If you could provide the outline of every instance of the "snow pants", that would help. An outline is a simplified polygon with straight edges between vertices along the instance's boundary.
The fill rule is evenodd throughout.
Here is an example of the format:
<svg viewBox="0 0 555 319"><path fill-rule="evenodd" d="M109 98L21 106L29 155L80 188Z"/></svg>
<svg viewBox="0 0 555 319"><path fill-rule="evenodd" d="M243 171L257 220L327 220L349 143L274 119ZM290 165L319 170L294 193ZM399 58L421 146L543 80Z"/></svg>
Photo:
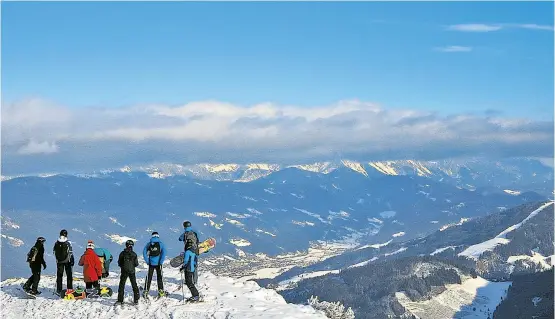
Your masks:
<svg viewBox="0 0 555 319"><path fill-rule="evenodd" d="M136 279L136 275L133 271L133 273L129 273L125 272L122 271L121 276L120 274L120 279L118 291L118 302L123 302L125 287L125 285L128 277L130 281L133 291L134 301L138 301L140 298L139 290L137 284Z"/></svg>
<svg viewBox="0 0 555 319"><path fill-rule="evenodd" d="M41 265L39 264L30 264L30 266L32 274L24 285L25 288L31 288L32 291L37 291L41 275Z"/></svg>
<svg viewBox="0 0 555 319"><path fill-rule="evenodd" d="M185 271L185 282L193 297L195 297L199 296L199 293L195 286L194 281L194 273L192 272Z"/></svg>
<svg viewBox="0 0 555 319"><path fill-rule="evenodd" d="M67 289L73 289L73 285L72 268L71 264L69 262L67 263L58 263L57 266L57 271L56 290L61 292L62 288L62 283L64 271L65 271L67 279Z"/></svg>
<svg viewBox="0 0 555 319"><path fill-rule="evenodd" d="M150 288L154 270L156 270L157 282L158 290L164 290L163 283L162 270L162 266L160 265L149 265L148 274L147 278L146 291L150 291Z"/></svg>

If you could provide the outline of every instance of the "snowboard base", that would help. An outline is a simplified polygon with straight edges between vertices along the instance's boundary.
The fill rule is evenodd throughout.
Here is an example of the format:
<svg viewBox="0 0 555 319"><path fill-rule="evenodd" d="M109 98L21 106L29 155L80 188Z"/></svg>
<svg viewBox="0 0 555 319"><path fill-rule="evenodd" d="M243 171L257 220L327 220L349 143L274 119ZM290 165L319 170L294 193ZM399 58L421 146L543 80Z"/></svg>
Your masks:
<svg viewBox="0 0 555 319"><path fill-rule="evenodd" d="M207 252L214 248L216 244L216 242L215 238L209 238L199 244L199 255ZM177 256L175 257L170 260L170 266L174 268L176 268L182 266L184 261L184 252L182 252Z"/></svg>

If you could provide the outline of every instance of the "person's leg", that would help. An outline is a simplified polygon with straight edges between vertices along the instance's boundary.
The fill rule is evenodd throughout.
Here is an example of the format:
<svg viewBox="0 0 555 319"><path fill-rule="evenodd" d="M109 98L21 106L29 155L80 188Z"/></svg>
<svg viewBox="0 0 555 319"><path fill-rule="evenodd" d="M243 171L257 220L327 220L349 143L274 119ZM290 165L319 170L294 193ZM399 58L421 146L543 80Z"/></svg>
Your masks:
<svg viewBox="0 0 555 319"><path fill-rule="evenodd" d="M34 267L30 266L31 272L32 273L30 277L29 277L27 281L24 285L23 287L25 290L29 290L31 287L33 283L34 277L34 273L33 268Z"/></svg>
<svg viewBox="0 0 555 319"><path fill-rule="evenodd" d="M149 265L148 273L147 277L147 281L144 294L145 293L147 295L150 290L151 283L153 275L154 269L155 267L151 265Z"/></svg>
<svg viewBox="0 0 555 319"><path fill-rule="evenodd" d="M133 291L134 297L134 301L137 302L140 298L139 290L137 285L136 278L136 274L134 273L130 273L129 276L131 283Z"/></svg>
<svg viewBox="0 0 555 319"><path fill-rule="evenodd" d="M118 296L117 301L119 302L123 302L125 286L126 281L128 276L127 273L123 272L122 272L120 276L120 280L118 290Z"/></svg>
<svg viewBox="0 0 555 319"><path fill-rule="evenodd" d="M199 295L198 291L195 286L193 282L194 273L192 272L185 271L185 278L186 284L191 293L193 297L198 297Z"/></svg>
<svg viewBox="0 0 555 319"><path fill-rule="evenodd" d="M67 278L67 289L73 289L73 280L72 267L70 263L69 262L65 264L65 271Z"/></svg>
<svg viewBox="0 0 555 319"><path fill-rule="evenodd" d="M33 292L37 292L38 290L38 285L40 281L41 273L41 266L40 264L33 267L33 279L32 290Z"/></svg>
<svg viewBox="0 0 555 319"><path fill-rule="evenodd" d="M62 291L62 283L64 268L64 264L59 264L58 262L57 266L57 270L56 287L56 291L58 292Z"/></svg>
<svg viewBox="0 0 555 319"><path fill-rule="evenodd" d="M156 267L157 279L158 289L159 291L163 291L164 289L163 284L162 269L162 265L157 265Z"/></svg>
<svg viewBox="0 0 555 319"><path fill-rule="evenodd" d="M84 283L86 284L86 289L91 289L93 286L93 282L88 282Z"/></svg>

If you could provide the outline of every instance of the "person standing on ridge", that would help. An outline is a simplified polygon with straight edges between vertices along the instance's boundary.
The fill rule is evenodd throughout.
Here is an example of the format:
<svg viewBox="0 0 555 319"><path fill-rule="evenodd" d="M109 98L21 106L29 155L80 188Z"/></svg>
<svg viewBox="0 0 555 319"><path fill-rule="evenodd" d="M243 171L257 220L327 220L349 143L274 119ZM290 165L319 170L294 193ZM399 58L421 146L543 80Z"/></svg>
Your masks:
<svg viewBox="0 0 555 319"><path fill-rule="evenodd" d="M121 269L120 281L118 291L118 298L116 304L123 304L125 285L128 277L130 281L133 291L134 300L134 304L137 305L140 298L139 290L137 284L136 279L135 268L139 265L138 260L137 254L133 250L134 242L131 240L127 240L125 244L126 248L120 253L118 260L118 265Z"/></svg>
<svg viewBox="0 0 555 319"><path fill-rule="evenodd" d="M60 235L53 248L53 252L56 259L57 265L56 293L57 295L61 294L62 288L62 283L64 271L65 271L67 279L67 289L69 290L73 289L72 267L74 266L74 258L71 243L68 239L68 231L64 229L60 231Z"/></svg>
<svg viewBox="0 0 555 319"><path fill-rule="evenodd" d="M98 281L102 275L102 264L100 260L94 251L95 246L92 240L89 240L87 246L85 253L81 257L79 261L79 266L83 266L83 272L84 280L86 285L86 289L96 288L100 290L100 285Z"/></svg>
<svg viewBox="0 0 555 319"><path fill-rule="evenodd" d="M146 298L150 290L150 288L154 270L156 270L158 290L158 297L162 297L166 295L165 294L163 285L162 266L165 258L166 252L165 248L162 241L160 241L158 232L153 232L150 241L146 243L146 244L143 250L143 257L145 261L149 266L146 284L145 289L143 293L143 297Z"/></svg>
<svg viewBox="0 0 555 319"><path fill-rule="evenodd" d="M183 222L184 232L179 238L179 241L184 241L184 248L185 252L184 257L184 261L183 265L180 270L185 273L185 280L186 284L192 295L186 302L199 302L199 293L195 285L195 275L196 267L198 262L199 248L199 241L197 233L192 230L191 223L188 221Z"/></svg>
<svg viewBox="0 0 555 319"><path fill-rule="evenodd" d="M97 247L93 249L95 250L94 251L99 258L101 262L102 266L102 274L101 278L105 278L109 276L109 268L111 263L113 259L113 257L110 252L106 249L104 248Z"/></svg>
<svg viewBox="0 0 555 319"><path fill-rule="evenodd" d="M32 275L22 287L26 292L32 295L37 295L42 293L38 291L38 285L40 281L41 273L41 264L45 270L46 268L46 264L44 258L44 242L47 240L42 236L37 238L35 245L32 247L27 256L27 260L31 269Z"/></svg>

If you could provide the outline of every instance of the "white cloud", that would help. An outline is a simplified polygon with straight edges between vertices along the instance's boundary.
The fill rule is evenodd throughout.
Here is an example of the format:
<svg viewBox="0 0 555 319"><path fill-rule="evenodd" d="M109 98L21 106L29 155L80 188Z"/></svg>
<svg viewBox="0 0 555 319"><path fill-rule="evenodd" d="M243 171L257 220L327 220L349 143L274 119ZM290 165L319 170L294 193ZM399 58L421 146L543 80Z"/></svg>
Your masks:
<svg viewBox="0 0 555 319"><path fill-rule="evenodd" d="M473 23L471 24L458 24L447 26L447 30L453 31L470 32L490 32L497 31L508 28L516 28L534 30L542 30L553 31L554 27L549 25L527 24L504 23L502 24L483 24Z"/></svg>
<svg viewBox="0 0 555 319"><path fill-rule="evenodd" d="M57 165L62 168L78 165L116 166L149 161L200 162L299 162L317 159L329 159L339 154L346 157L363 160L404 158L433 159L462 155L489 154L493 155L551 157L553 152L553 123L528 121L490 116L486 117L462 115L442 117L432 113L413 110L385 109L375 104L356 100L342 101L329 106L311 107L283 106L270 103L247 106L241 106L214 101L198 101L175 107L160 105L112 109L108 108L67 108L36 100L4 105L2 109L2 148L6 168L37 167L41 165ZM49 153L48 164L30 157L24 161L23 154ZM42 171L57 170L51 166Z"/></svg>
<svg viewBox="0 0 555 319"><path fill-rule="evenodd" d="M501 25L479 24L457 24L455 25L451 25L447 27L447 30L455 31L472 32L486 32L497 31L502 29Z"/></svg>
<svg viewBox="0 0 555 319"><path fill-rule="evenodd" d="M473 47L452 45L453 46L449 46L441 47L436 48L437 51L450 53L451 52L471 52Z"/></svg>
<svg viewBox="0 0 555 319"><path fill-rule="evenodd" d="M18 153L22 155L45 154L50 154L58 152L59 148L55 143L51 143L47 141L39 142L32 140L23 146L19 148Z"/></svg>

